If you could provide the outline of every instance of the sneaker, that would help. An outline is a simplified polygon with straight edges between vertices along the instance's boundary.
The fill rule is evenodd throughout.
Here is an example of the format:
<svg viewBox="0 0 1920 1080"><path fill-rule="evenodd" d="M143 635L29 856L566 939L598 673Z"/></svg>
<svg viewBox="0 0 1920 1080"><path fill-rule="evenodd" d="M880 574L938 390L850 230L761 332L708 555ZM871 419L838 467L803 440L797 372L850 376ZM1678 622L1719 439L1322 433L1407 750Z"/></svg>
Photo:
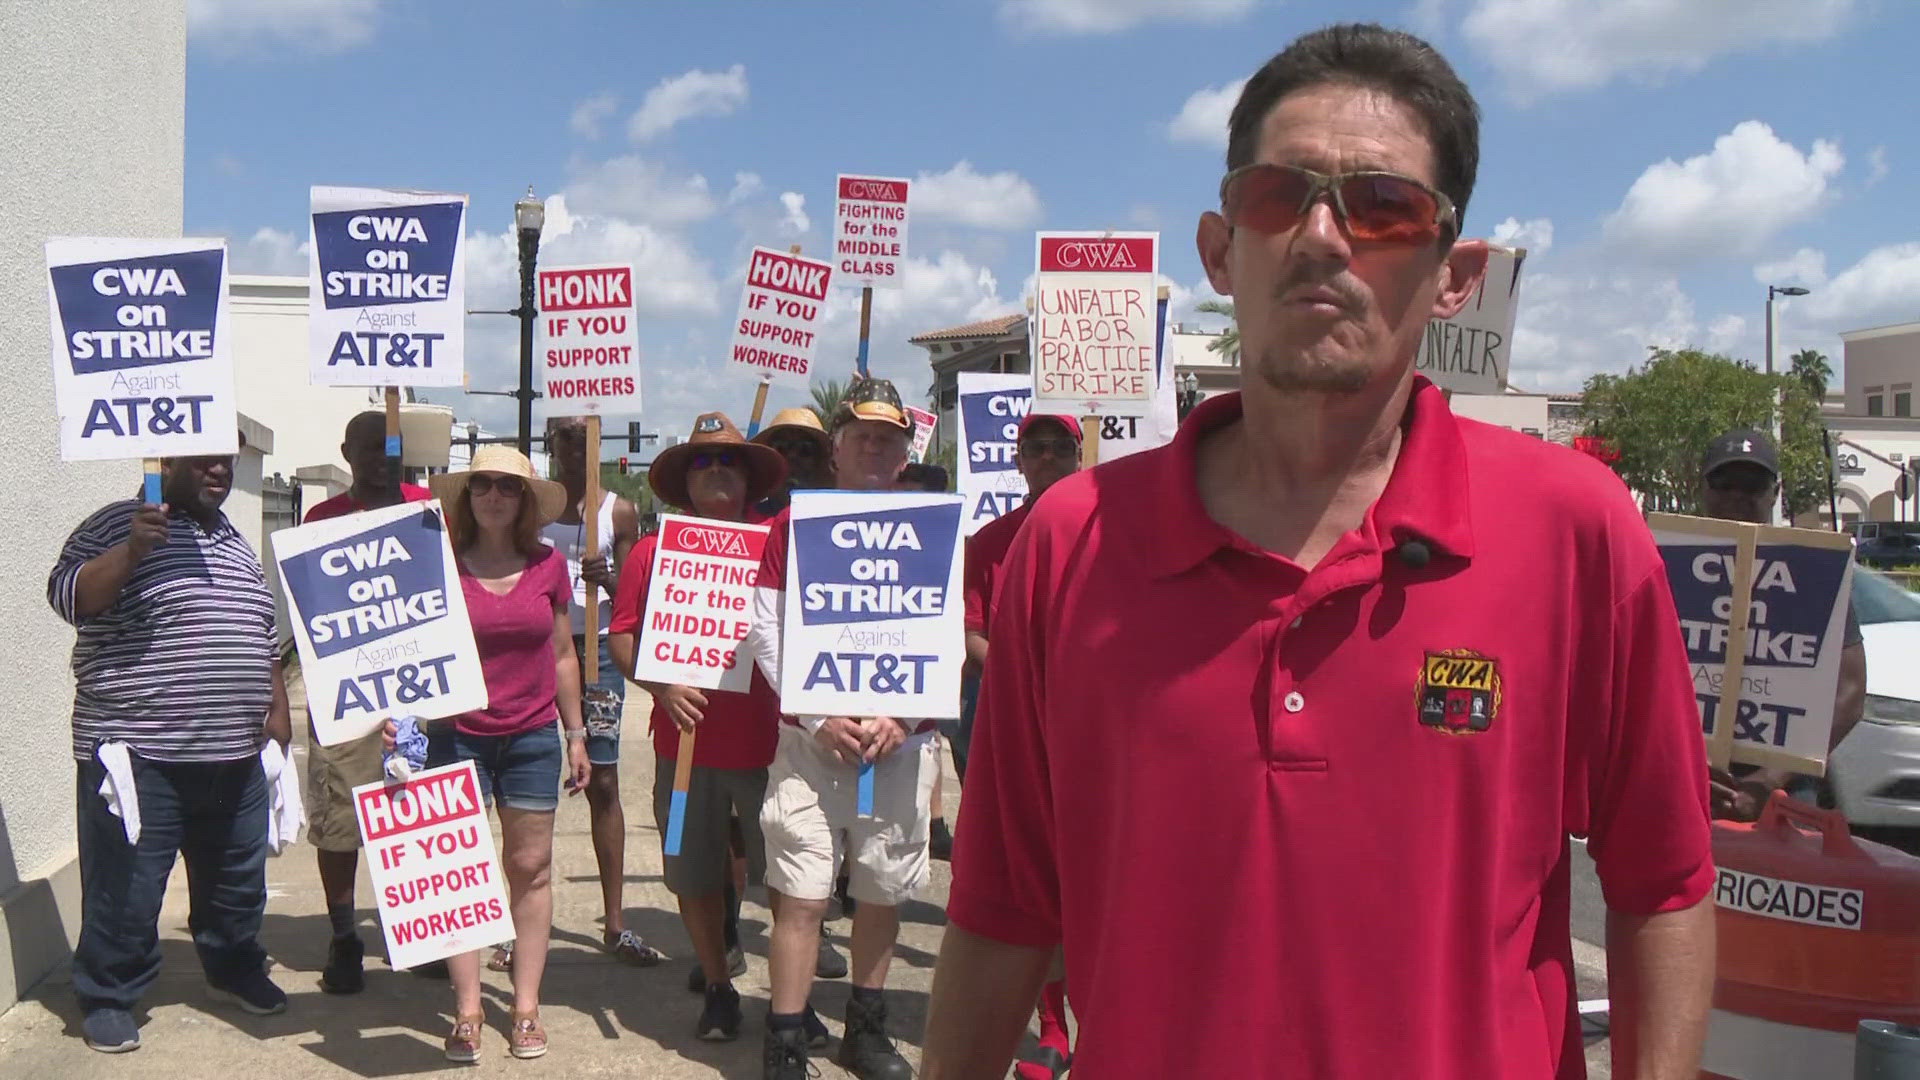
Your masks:
<svg viewBox="0 0 1920 1080"><path fill-rule="evenodd" d="M209 983L212 997L235 1004L248 1013L258 1016L274 1015L285 1011L287 1007L287 995L269 979L262 969L247 973L230 984Z"/></svg>
<svg viewBox="0 0 1920 1080"><path fill-rule="evenodd" d="M816 978L835 979L847 977L849 970L847 959L832 944L823 925L816 967Z"/></svg>
<svg viewBox="0 0 1920 1080"><path fill-rule="evenodd" d="M828 1046L831 1039L831 1033L809 1002L803 1013L803 1029L806 1035L807 1046L811 1049L822 1049Z"/></svg>
<svg viewBox="0 0 1920 1080"><path fill-rule="evenodd" d="M85 1044L91 1049L105 1053L123 1053L136 1049L141 1045L138 1025L127 1010L105 1007L87 1011L82 1024Z"/></svg>
<svg viewBox="0 0 1920 1080"><path fill-rule="evenodd" d="M776 1031L770 1028L766 1032L763 1045L763 1080L807 1080L818 1075L808 1058L805 1033L797 1030Z"/></svg>
<svg viewBox="0 0 1920 1080"><path fill-rule="evenodd" d="M950 862L952 856L953 836L944 818L935 818L932 822L929 844L929 857L934 860Z"/></svg>
<svg viewBox="0 0 1920 1080"><path fill-rule="evenodd" d="M726 957L729 978L737 978L745 974L747 965L743 950L736 944L727 950ZM691 969L687 981L687 991L697 994L705 992L707 986L703 967L697 961Z"/></svg>
<svg viewBox="0 0 1920 1080"><path fill-rule="evenodd" d="M739 993L729 984L708 986L704 993L705 1003L696 1027L696 1037L705 1041L732 1041L738 1037L742 1019L742 1012Z"/></svg>
<svg viewBox="0 0 1920 1080"><path fill-rule="evenodd" d="M357 994L364 990L364 945L357 935L333 938L330 945L328 962L320 977L320 986L323 991L332 994Z"/></svg>
<svg viewBox="0 0 1920 1080"><path fill-rule="evenodd" d="M885 1029L887 1014L884 1001L865 1006L857 999L849 999L844 1034L835 1061L861 1080L912 1080L913 1072L909 1064L894 1046Z"/></svg>

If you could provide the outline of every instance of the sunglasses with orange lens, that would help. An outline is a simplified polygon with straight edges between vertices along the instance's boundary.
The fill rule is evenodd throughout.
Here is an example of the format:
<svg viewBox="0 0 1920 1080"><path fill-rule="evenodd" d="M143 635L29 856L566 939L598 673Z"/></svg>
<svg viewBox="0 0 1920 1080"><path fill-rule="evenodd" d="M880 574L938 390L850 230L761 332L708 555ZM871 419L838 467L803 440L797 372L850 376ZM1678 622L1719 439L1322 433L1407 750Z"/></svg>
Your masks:
<svg viewBox="0 0 1920 1080"><path fill-rule="evenodd" d="M1223 213L1230 225L1273 235L1297 227L1323 192L1330 195L1333 209L1350 237L1359 241L1401 244L1430 243L1455 224L1456 210L1445 195L1415 179L1384 171L1362 171L1329 175L1294 166L1255 163L1230 171L1220 185Z"/></svg>

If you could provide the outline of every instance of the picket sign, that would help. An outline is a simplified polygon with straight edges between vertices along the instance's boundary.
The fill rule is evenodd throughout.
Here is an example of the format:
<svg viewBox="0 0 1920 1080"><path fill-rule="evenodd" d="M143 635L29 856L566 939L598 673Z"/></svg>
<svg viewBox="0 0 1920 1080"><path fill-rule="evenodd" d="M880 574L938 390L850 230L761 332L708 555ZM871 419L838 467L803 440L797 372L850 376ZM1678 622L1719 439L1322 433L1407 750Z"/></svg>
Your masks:
<svg viewBox="0 0 1920 1080"><path fill-rule="evenodd" d="M312 385L395 387L456 387L464 385L465 268L468 197L462 194L371 188L314 186L310 189L309 323L309 372Z"/></svg>
<svg viewBox="0 0 1920 1080"><path fill-rule="evenodd" d="M483 803L475 763L466 761L414 773L404 782L375 782L353 788L353 804L392 969L405 969L514 939L515 931L499 860Z"/></svg>

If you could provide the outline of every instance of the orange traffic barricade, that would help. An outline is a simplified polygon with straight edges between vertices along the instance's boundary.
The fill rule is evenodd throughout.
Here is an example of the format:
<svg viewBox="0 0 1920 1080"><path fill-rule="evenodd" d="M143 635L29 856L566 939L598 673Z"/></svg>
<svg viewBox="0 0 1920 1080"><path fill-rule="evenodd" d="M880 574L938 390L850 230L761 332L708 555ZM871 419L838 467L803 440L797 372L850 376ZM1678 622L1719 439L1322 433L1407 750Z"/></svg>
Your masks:
<svg viewBox="0 0 1920 1080"><path fill-rule="evenodd" d="M1842 815L1805 804L1775 790L1757 823L1713 822L1718 963L1713 1006L1700 1076L1719 1080L1842 1080L1853 1075L1856 1028L1863 1019L1911 1025L1920 1022L1920 860L1887 846L1853 838Z"/></svg>

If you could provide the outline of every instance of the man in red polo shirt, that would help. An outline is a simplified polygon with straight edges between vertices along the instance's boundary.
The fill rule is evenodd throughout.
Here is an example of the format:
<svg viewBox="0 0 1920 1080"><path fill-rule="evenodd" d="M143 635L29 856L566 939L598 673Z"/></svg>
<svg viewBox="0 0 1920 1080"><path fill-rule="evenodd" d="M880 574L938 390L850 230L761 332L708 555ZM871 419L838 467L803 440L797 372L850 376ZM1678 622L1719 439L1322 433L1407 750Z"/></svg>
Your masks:
<svg viewBox="0 0 1920 1080"><path fill-rule="evenodd" d="M352 805L352 787L377 781L382 776L382 741L379 732L332 747L310 738L308 762L309 838L314 847L331 930L328 960L319 981L322 991L348 995L364 990L363 945L355 925L355 885L361 840ZM385 449L386 417L382 410L368 410L355 415L347 424L340 450L352 473L348 490L314 505L303 517L306 524L406 502L425 501L433 497L427 489L401 481L396 490Z"/></svg>
<svg viewBox="0 0 1920 1080"><path fill-rule="evenodd" d="M1029 514L996 586L992 639L924 1055L924 1080L1002 1076L1055 947L1063 943L1077 1030L1075 1077L1299 1076L1325 1080L1570 1080L1585 1075L1571 972L1569 834L1587 838L1606 899L1615 1075L1664 1080L1695 1076L1713 979L1713 909L1703 741L1673 603L1657 547L1624 486L1594 459L1521 434L1454 417L1440 391L1412 370L1429 319L1459 312L1484 276L1486 244L1458 237L1477 162L1477 105L1449 66L1424 41L1375 26L1337 26L1303 36L1250 78L1233 113L1221 210L1201 216L1197 247L1215 290L1236 297L1243 386L1196 408L1173 443L1062 481Z"/></svg>

